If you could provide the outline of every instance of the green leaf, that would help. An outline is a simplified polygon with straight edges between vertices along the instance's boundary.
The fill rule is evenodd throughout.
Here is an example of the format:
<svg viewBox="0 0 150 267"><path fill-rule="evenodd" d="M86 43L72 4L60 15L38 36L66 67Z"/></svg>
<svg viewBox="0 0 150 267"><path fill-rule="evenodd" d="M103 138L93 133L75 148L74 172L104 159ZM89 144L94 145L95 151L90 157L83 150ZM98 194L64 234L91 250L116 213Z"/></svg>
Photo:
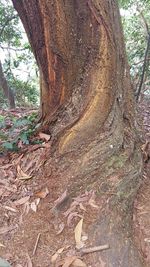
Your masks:
<svg viewBox="0 0 150 267"><path fill-rule="evenodd" d="M2 144L2 147L9 150L13 150L14 147L12 143L8 142L6 142Z"/></svg>

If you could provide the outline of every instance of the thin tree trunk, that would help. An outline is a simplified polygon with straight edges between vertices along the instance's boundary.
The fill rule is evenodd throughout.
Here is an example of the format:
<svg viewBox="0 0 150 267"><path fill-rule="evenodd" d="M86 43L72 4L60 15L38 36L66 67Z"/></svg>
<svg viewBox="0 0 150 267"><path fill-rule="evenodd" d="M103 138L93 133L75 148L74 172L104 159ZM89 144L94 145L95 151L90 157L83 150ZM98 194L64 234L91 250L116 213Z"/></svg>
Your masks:
<svg viewBox="0 0 150 267"><path fill-rule="evenodd" d="M0 86L2 89L5 96L9 103L9 107L12 109L15 108L15 102L14 95L12 91L9 87L6 79L4 75L1 60L0 63Z"/></svg>
<svg viewBox="0 0 150 267"><path fill-rule="evenodd" d="M95 190L104 203L101 211L96 221L89 229L90 240L97 245L104 242L109 244L111 249L99 254L90 256L91 266L100 266L100 254L107 267L139 267L143 266L139 255L132 242L131 224L132 218L132 207L134 198L139 187L142 162L135 125L134 98L130 81L129 69L127 64L119 11L116 1L104 0L70 0L60 1L12 0L24 25L40 69L41 81L41 95L42 123L50 133L52 144L48 166L52 166L54 174L62 178L60 189L65 189L66 185L71 196L83 192L89 188Z"/></svg>

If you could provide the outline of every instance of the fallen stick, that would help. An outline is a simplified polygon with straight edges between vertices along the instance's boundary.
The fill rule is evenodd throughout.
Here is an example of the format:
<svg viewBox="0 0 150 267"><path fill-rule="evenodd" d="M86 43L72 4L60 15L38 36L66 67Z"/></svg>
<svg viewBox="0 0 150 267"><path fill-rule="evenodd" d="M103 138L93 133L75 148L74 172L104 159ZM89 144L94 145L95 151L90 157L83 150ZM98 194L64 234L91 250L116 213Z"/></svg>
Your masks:
<svg viewBox="0 0 150 267"><path fill-rule="evenodd" d="M33 251L32 255L34 256L37 249L38 244L41 234L40 232L37 237Z"/></svg>
<svg viewBox="0 0 150 267"><path fill-rule="evenodd" d="M95 252L104 250L109 249L109 245L107 243L106 245L98 246L87 248L82 248L80 252L82 253L80 254L86 254Z"/></svg>

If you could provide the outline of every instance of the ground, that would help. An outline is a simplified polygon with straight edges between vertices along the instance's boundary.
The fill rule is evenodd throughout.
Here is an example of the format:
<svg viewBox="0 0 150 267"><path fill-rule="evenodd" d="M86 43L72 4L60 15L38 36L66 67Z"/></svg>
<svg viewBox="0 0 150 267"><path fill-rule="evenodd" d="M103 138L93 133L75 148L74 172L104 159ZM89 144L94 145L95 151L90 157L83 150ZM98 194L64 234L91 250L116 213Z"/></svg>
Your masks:
<svg viewBox="0 0 150 267"><path fill-rule="evenodd" d="M66 181L64 176L63 182L56 177L52 167L47 160L49 156L49 145L48 136L42 136L43 140L42 144L34 144L21 149L19 153L2 153L0 157L0 215L0 257L8 260L13 267L25 267L74 266L89 266L93 267L90 252L86 254L85 247L93 246L92 242L89 238L89 227L94 221L100 210L103 210L103 204L107 200L95 195L93 191L78 193L78 196L67 201L67 193L65 187ZM150 187L150 181L148 175L150 164L147 158L147 147L142 147L144 155L144 170L142 183L134 204L133 229L135 243L138 247L148 266L150 266L150 207L149 203ZM148 133L150 124L148 116L150 112L150 107L149 102L144 100L141 104L142 118L144 122L144 135L143 144L149 137ZM101 265L98 267L107 267L102 259L100 258ZM108 244L101 244L106 250ZM78 247L82 248L79 253ZM94 247L95 250L100 248Z"/></svg>

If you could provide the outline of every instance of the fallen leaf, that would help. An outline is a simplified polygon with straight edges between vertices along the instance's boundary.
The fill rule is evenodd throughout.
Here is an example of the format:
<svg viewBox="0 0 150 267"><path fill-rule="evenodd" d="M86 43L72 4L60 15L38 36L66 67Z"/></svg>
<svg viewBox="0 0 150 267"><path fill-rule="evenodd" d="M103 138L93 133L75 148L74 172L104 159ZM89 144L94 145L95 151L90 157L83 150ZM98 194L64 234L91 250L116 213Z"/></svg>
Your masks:
<svg viewBox="0 0 150 267"><path fill-rule="evenodd" d="M83 235L81 239L83 242L87 241L88 240L88 236L87 235Z"/></svg>
<svg viewBox="0 0 150 267"><path fill-rule="evenodd" d="M31 196L26 196L22 198L13 202L14 205L15 203L15 206L23 205L24 204L28 201L29 201L30 197Z"/></svg>
<svg viewBox="0 0 150 267"><path fill-rule="evenodd" d="M68 258L64 259L64 263L62 267L68 267L72 265L72 263L78 258L76 256L72 256L70 257L66 257Z"/></svg>
<svg viewBox="0 0 150 267"><path fill-rule="evenodd" d="M45 140L48 141L50 140L51 136L47 134L40 132L39 135L40 138Z"/></svg>
<svg viewBox="0 0 150 267"><path fill-rule="evenodd" d="M67 221L67 225L70 226L73 218L75 217L79 217L82 218L82 216L77 213L79 212L73 212L69 214Z"/></svg>
<svg viewBox="0 0 150 267"><path fill-rule="evenodd" d="M28 202L27 201L24 205L23 211L22 215L26 214L27 215L30 209L30 203Z"/></svg>
<svg viewBox="0 0 150 267"><path fill-rule="evenodd" d="M79 202L80 209L84 211L86 211L86 209L81 202L80 204Z"/></svg>
<svg viewBox="0 0 150 267"><path fill-rule="evenodd" d="M72 264L73 267L87 267L87 265L80 259L76 259Z"/></svg>
<svg viewBox="0 0 150 267"><path fill-rule="evenodd" d="M66 209L68 210L64 212L64 216L66 217L71 213L75 211L76 207L75 205L73 206L72 206L68 209ZM77 203L77 205L78 205L78 204Z"/></svg>
<svg viewBox="0 0 150 267"><path fill-rule="evenodd" d="M33 177L27 174L21 169L20 165L17 166L18 179L21 180L27 180L32 178Z"/></svg>
<svg viewBox="0 0 150 267"><path fill-rule="evenodd" d="M75 233L76 248L79 249L84 246L83 245L83 244L81 240L82 231L83 219L83 217L78 223L76 226L74 231Z"/></svg>
<svg viewBox="0 0 150 267"><path fill-rule="evenodd" d="M99 207L100 206L96 205L95 200L91 199L89 201L89 205L94 208L98 209Z"/></svg>
<svg viewBox="0 0 150 267"><path fill-rule="evenodd" d="M1 243L0 242L0 247L5 247L5 245L4 245Z"/></svg>
<svg viewBox="0 0 150 267"><path fill-rule="evenodd" d="M35 199L30 205L30 207L35 213L37 210L37 208L40 202L40 198Z"/></svg>
<svg viewBox="0 0 150 267"><path fill-rule="evenodd" d="M47 187L46 188L42 190L39 192L35 193L35 197L36 195L39 199L40 198L44 199L49 193L49 191Z"/></svg>
<svg viewBox="0 0 150 267"><path fill-rule="evenodd" d="M66 199L67 195L67 190L65 190L65 192L55 201L53 202L55 203L53 208L56 208L58 206Z"/></svg>
<svg viewBox="0 0 150 267"><path fill-rule="evenodd" d="M18 158L12 161L13 166L14 165L18 165L21 159L23 158L24 154L21 154Z"/></svg>
<svg viewBox="0 0 150 267"><path fill-rule="evenodd" d="M31 259L29 255L27 253L27 261L25 267L33 267Z"/></svg>
<svg viewBox="0 0 150 267"><path fill-rule="evenodd" d="M15 213L19 211L14 208L7 206L3 206L3 208L7 210Z"/></svg>
<svg viewBox="0 0 150 267"><path fill-rule="evenodd" d="M63 223L59 224L58 229L59 227L59 229L56 234L57 235L61 234L64 229L65 225L66 224Z"/></svg>
<svg viewBox="0 0 150 267"><path fill-rule="evenodd" d="M95 193L93 192L91 192L91 196L88 203L91 207L98 209L99 207L100 206L96 205L95 200Z"/></svg>
<svg viewBox="0 0 150 267"><path fill-rule="evenodd" d="M63 248L58 249L55 254L52 255L51 259L51 263L57 262L56 261L56 260L61 253L62 253L65 248L66 247L61 247Z"/></svg>

